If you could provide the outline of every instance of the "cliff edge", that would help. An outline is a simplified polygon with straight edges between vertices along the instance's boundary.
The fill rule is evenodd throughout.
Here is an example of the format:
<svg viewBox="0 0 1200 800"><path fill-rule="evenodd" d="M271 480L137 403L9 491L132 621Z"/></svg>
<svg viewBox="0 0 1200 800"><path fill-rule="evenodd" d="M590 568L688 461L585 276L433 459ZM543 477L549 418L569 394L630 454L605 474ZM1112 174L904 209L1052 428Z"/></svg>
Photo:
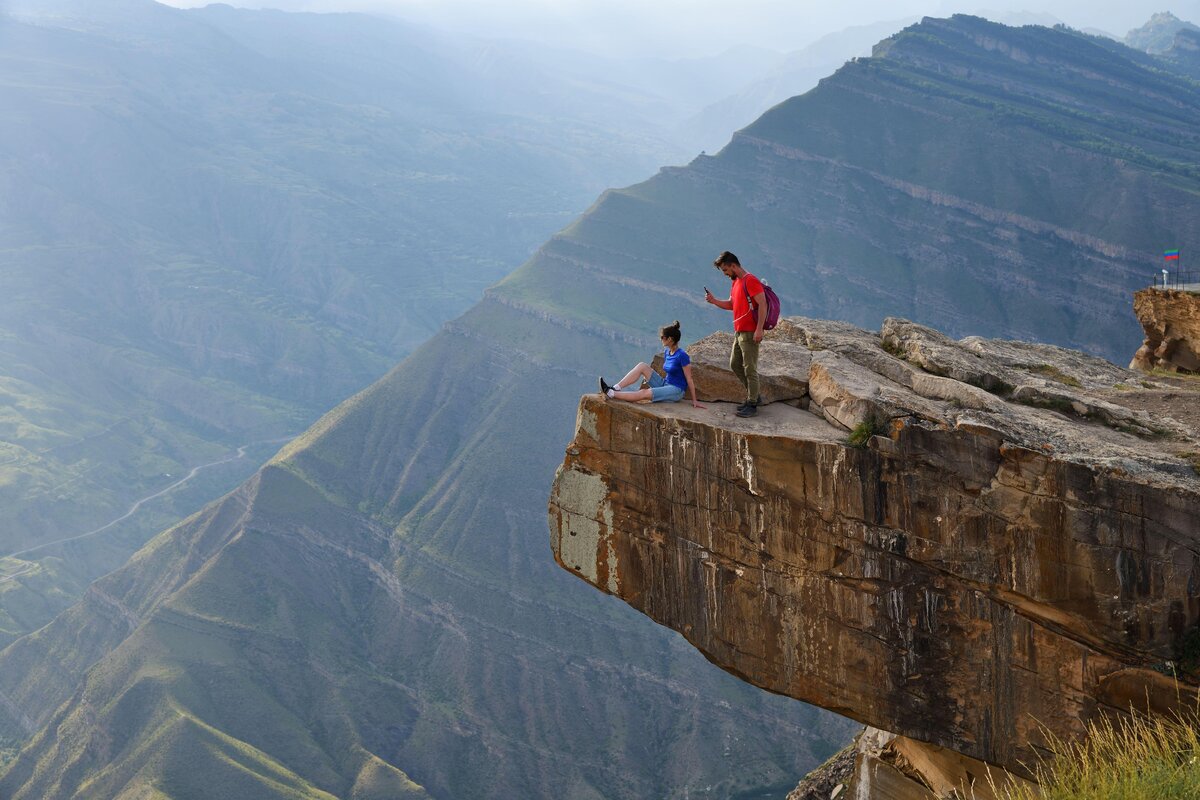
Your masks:
<svg viewBox="0 0 1200 800"><path fill-rule="evenodd" d="M1147 378L1099 359L1058 347L972 337L958 341L904 320L888 319L878 334L840 323L790 317L763 342L764 395L776 400L750 420L736 418L731 403L634 405L588 394L580 402L576 433L554 482L549 507L552 548L559 565L682 634L717 665L760 687L835 711L935 752L949 751L1021 774L1047 749L1047 734L1074 739L1097 713L1128 711L1131 703L1166 708L1181 696L1169 674L1200 618L1200 382ZM700 392L720 402L729 391L721 333L690 347Z"/></svg>

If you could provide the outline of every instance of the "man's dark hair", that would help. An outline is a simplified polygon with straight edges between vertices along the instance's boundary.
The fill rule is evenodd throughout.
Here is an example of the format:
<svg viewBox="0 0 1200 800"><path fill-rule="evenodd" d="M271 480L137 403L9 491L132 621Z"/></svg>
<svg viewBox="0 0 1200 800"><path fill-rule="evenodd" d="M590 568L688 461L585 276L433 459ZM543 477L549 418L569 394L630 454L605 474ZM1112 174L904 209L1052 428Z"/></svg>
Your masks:
<svg viewBox="0 0 1200 800"><path fill-rule="evenodd" d="M723 251L713 262L714 266L718 268L728 265L732 265L741 266L737 257L731 251Z"/></svg>

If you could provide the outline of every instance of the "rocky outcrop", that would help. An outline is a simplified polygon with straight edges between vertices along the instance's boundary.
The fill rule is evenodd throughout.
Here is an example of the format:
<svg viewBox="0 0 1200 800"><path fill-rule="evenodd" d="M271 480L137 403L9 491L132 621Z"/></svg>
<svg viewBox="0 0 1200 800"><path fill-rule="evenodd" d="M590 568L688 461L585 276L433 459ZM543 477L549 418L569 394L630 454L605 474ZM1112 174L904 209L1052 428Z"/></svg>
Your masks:
<svg viewBox="0 0 1200 800"><path fill-rule="evenodd" d="M1149 371L1161 369L1173 372L1200 373L1200 293L1194 292L1148 288L1135 293L1134 309L1145 333L1145 341L1136 353L1129 368Z"/></svg>
<svg viewBox="0 0 1200 800"><path fill-rule="evenodd" d="M868 727L848 746L808 776L787 796L786 800L936 800L941 797L968 797L972 800L999 800L1028 782L1008 772L943 748Z"/></svg>
<svg viewBox="0 0 1200 800"><path fill-rule="evenodd" d="M586 395L550 500L551 542L558 564L682 634L716 664L758 686L830 709L918 744L894 745L918 760L937 748L1021 773L1047 749L1047 736L1075 737L1096 714L1191 696L1163 675L1200 618L1200 469L1196 463L1200 387L1190 381L1150 380L1099 359L1058 347L972 338L956 341L905 320L888 319L878 334L840 323L785 319L763 344L764 359L797 352L795 380L808 385L800 406L775 402L747 421L725 403L636 405ZM689 349L697 362L709 348L707 341ZM719 371L719 342L706 369Z"/></svg>

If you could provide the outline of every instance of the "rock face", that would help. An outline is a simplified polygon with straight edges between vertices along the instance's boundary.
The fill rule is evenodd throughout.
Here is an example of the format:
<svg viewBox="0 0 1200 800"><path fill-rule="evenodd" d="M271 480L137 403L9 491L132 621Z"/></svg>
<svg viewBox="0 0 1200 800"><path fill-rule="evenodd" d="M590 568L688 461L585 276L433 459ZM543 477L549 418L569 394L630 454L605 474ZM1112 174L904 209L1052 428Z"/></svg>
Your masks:
<svg viewBox="0 0 1200 800"><path fill-rule="evenodd" d="M764 342L764 356L802 350L794 380L807 383L807 410L776 402L746 421L721 402L697 411L686 404L636 405L583 397L575 436L554 483L549 509L552 548L559 565L682 634L714 663L756 685L832 710L894 734L1018 772L1045 750L1045 733L1073 738L1097 712L1125 710L1171 688L1159 672L1200 619L1200 445L1195 436L1200 384L1150 380L1093 357L1057 347L973 338L956 341L905 320L887 319L880 334L837 323L791 317Z"/></svg>
<svg viewBox="0 0 1200 800"><path fill-rule="evenodd" d="M969 797L973 800L1000 800L1012 790L1028 782L1005 771L946 749L868 727L847 747L805 778L785 800L936 800L941 797Z"/></svg>
<svg viewBox="0 0 1200 800"><path fill-rule="evenodd" d="M1148 288L1135 293L1134 309L1145 333L1145 341L1133 358L1129 368L1147 371L1154 369L1191 373L1200 372L1200 293Z"/></svg>

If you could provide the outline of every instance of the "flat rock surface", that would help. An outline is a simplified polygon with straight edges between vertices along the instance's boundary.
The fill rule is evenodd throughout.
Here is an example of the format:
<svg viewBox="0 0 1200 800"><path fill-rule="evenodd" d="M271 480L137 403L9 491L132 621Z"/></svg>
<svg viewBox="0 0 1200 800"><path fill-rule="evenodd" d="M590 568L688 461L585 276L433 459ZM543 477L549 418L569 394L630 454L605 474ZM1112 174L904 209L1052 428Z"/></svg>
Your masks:
<svg viewBox="0 0 1200 800"><path fill-rule="evenodd" d="M763 355L770 353L771 372L764 376L764 405L757 419L780 398L800 400L836 428L848 431L863 424L884 430L892 421L916 419L944 427L992 428L1008 443L1052 453L1065 460L1136 474L1146 480L1195 487L1198 476L1192 462L1200 456L1200 376L1148 376L1083 353L1051 345L970 337L957 342L934 330L890 317L877 334L845 323L796 317L784 319L763 346ZM700 399L741 402L739 390L704 390L702 386L740 386L726 364L732 335L721 332L692 344L693 364L704 364L697 380ZM658 412L682 416L682 403L660 408ZM729 409L718 418L742 423ZM786 390L767 390L771 383Z"/></svg>
<svg viewBox="0 0 1200 800"><path fill-rule="evenodd" d="M765 404L752 419L736 417L737 402L706 402L699 410L686 400L675 403L629 403L601 398L602 403L614 405L634 405L641 412L657 420L679 420L705 425L715 425L727 430L751 433L755 435L810 439L820 441L839 442L845 439L845 431L827 422L824 418L783 403Z"/></svg>

